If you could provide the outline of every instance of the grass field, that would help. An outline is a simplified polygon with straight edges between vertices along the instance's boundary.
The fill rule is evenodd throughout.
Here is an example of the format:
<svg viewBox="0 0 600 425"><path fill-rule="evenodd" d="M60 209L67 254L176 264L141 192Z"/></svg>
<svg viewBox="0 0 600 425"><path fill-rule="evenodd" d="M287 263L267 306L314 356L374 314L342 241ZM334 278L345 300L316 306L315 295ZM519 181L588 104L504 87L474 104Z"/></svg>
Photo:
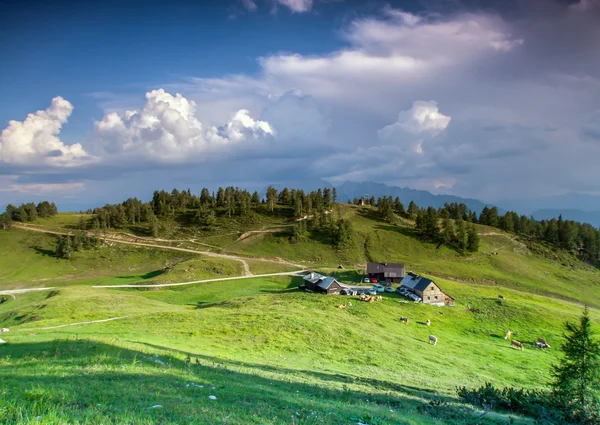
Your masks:
<svg viewBox="0 0 600 425"><path fill-rule="evenodd" d="M345 282L360 282L367 259L406 262L407 268L434 278L456 301L456 307L443 308L411 303L394 294L385 294L381 303L363 303L352 297L327 296L297 292L298 277L253 278L158 289L96 289L91 284L173 282L242 275L241 261L114 244L75 254L70 261L52 258L54 237L22 231L0 232L0 289L57 285L56 290L18 294L0 303L0 325L11 330L1 337L9 343L0 346L0 424L103 424L110 423L155 424L225 423L230 424L532 424L534 420L493 412L479 419L480 411L456 402L455 386L479 386L487 381L499 386L540 388L548 384L550 365L558 360L563 321L577 319L585 302L590 305L596 331L600 322L600 273L566 253L550 252L543 247L483 227L481 252L468 256L421 241L409 227L384 225L359 208L347 207L342 212L353 221L356 242L348 252L336 252L318 234L293 245L285 233L257 233L239 241L239 235L194 237L195 242L219 245L226 252L252 257L282 258L314 267ZM289 265L246 259L253 274L289 271ZM503 334L510 329L526 346L525 351L513 350ZM554 347L545 351L535 350L531 344L541 335ZM436 347L427 343L430 333L440 339ZM398 323L400 315L410 317L409 325ZM84 323L112 318L117 320L98 323ZM352 306L336 308L350 301ZM347 269L336 269L341 262Z"/></svg>

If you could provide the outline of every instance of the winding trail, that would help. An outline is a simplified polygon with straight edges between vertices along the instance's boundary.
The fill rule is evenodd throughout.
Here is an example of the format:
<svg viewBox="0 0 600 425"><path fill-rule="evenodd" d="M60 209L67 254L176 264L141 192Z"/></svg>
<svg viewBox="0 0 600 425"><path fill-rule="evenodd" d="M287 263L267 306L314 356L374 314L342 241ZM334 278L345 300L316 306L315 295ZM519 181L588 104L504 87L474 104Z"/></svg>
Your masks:
<svg viewBox="0 0 600 425"><path fill-rule="evenodd" d="M229 277L208 279L187 282L159 284L144 284L138 285L134 284L114 285L103 285L91 286L94 288L153 288L169 287L190 285L200 283L206 283L223 281L238 280L242 279L266 277L277 276L296 276L306 271L307 270L298 270L296 271L253 275L249 275Z"/></svg>
<svg viewBox="0 0 600 425"><path fill-rule="evenodd" d="M204 251L185 248L161 245L155 243L126 240L114 237L110 237L100 234L97 238L110 242L128 245L147 247L158 249L176 251L204 255L210 257L228 259L242 263L244 275L249 277L253 276L249 266L246 260L254 260L288 265L296 268L303 269L302 265L297 264L280 259L275 260L262 258L247 258L230 254L224 254L208 251ZM14 223L13 227L23 230L64 236L70 234L69 232L50 230L39 227L33 227L21 224ZM89 236L94 236L91 232Z"/></svg>
<svg viewBox="0 0 600 425"><path fill-rule="evenodd" d="M41 291L56 289L56 287L47 287L43 288L28 288L20 289L4 290L0 291L0 295L12 295L26 293L28 292Z"/></svg>
<svg viewBox="0 0 600 425"><path fill-rule="evenodd" d="M133 315L127 315L125 316L115 317L111 318L96 320L83 322L79 322L67 324L52 326L45 327L29 328L23 328L15 329L15 331L25 331L46 330L55 329L73 326L84 325L98 323L102 323L107 322L133 317Z"/></svg>

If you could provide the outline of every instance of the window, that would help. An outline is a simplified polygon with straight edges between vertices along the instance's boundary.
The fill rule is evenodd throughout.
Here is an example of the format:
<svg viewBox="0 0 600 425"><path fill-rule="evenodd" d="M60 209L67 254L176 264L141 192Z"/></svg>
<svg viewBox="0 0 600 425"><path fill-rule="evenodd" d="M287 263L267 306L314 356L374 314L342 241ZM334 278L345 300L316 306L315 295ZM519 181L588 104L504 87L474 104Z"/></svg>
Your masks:
<svg viewBox="0 0 600 425"><path fill-rule="evenodd" d="M438 298L438 296L433 297L437 300Z"/></svg>
<svg viewBox="0 0 600 425"><path fill-rule="evenodd" d="M426 298L429 300L432 298L429 296Z"/></svg>

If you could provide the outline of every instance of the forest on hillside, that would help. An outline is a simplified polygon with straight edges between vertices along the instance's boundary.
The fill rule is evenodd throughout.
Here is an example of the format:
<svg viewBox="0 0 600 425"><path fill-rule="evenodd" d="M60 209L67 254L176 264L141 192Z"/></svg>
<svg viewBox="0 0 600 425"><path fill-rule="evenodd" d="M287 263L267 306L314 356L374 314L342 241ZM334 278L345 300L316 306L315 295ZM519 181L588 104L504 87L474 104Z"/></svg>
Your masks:
<svg viewBox="0 0 600 425"><path fill-rule="evenodd" d="M215 193L203 188L197 196L189 190L155 191L150 202L144 202L136 198L130 198L119 204L107 205L87 211L91 216L82 226L88 229L121 229L131 225L143 225L149 234L158 237L163 222L182 214L186 215L188 224L207 231L215 230L219 220L233 219L237 217L250 217L256 214L284 216L295 223L291 230L291 241L298 241L315 231L328 233L332 244L340 250L351 240L353 231L351 222L343 218L339 211L336 188L326 188L307 193L302 190L284 188L279 191L272 187L268 188L264 197L236 187L220 187ZM461 252L477 252L479 244L479 237L473 225L478 224L489 226L533 240L544 242L556 248L562 248L573 252L586 261L597 263L600 259L600 231L589 224L561 219L539 220L509 211L501 215L496 207L486 207L478 214L462 203L447 203L441 208L421 208L411 201L406 208L398 197L371 198L348 200L350 204L373 206L376 210L376 218L387 223L394 224L401 218L414 221L416 229L422 237L435 243L451 246ZM0 225L4 228L9 227L12 221L31 222L40 217L50 217L57 212L55 204L44 201L37 205L30 203L17 207L9 205L4 213L0 215Z"/></svg>

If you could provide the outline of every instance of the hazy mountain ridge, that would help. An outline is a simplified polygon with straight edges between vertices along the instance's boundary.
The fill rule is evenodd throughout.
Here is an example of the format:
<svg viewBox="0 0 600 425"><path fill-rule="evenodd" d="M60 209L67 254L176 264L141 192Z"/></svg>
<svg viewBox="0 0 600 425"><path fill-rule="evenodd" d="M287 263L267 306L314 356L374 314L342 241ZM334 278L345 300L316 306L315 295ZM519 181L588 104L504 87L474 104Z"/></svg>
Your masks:
<svg viewBox="0 0 600 425"><path fill-rule="evenodd" d="M355 182L346 182L336 187L339 202L346 202L355 198L368 197L374 196L376 198L386 196L399 197L406 208L412 200L420 207L443 207L445 203L464 203L472 210L479 214L485 206L491 207L494 204L485 203L479 200L471 198L463 198L458 196L442 194L436 195L424 190L418 190L405 187L391 186L382 183L366 182L357 183ZM500 213L503 214L507 211L498 207Z"/></svg>
<svg viewBox="0 0 600 425"><path fill-rule="evenodd" d="M553 218L558 218L561 214L563 219L577 221L577 222L588 223L596 227L600 227L600 211L586 211L571 209L541 209L533 212L533 217L538 220L545 220Z"/></svg>

